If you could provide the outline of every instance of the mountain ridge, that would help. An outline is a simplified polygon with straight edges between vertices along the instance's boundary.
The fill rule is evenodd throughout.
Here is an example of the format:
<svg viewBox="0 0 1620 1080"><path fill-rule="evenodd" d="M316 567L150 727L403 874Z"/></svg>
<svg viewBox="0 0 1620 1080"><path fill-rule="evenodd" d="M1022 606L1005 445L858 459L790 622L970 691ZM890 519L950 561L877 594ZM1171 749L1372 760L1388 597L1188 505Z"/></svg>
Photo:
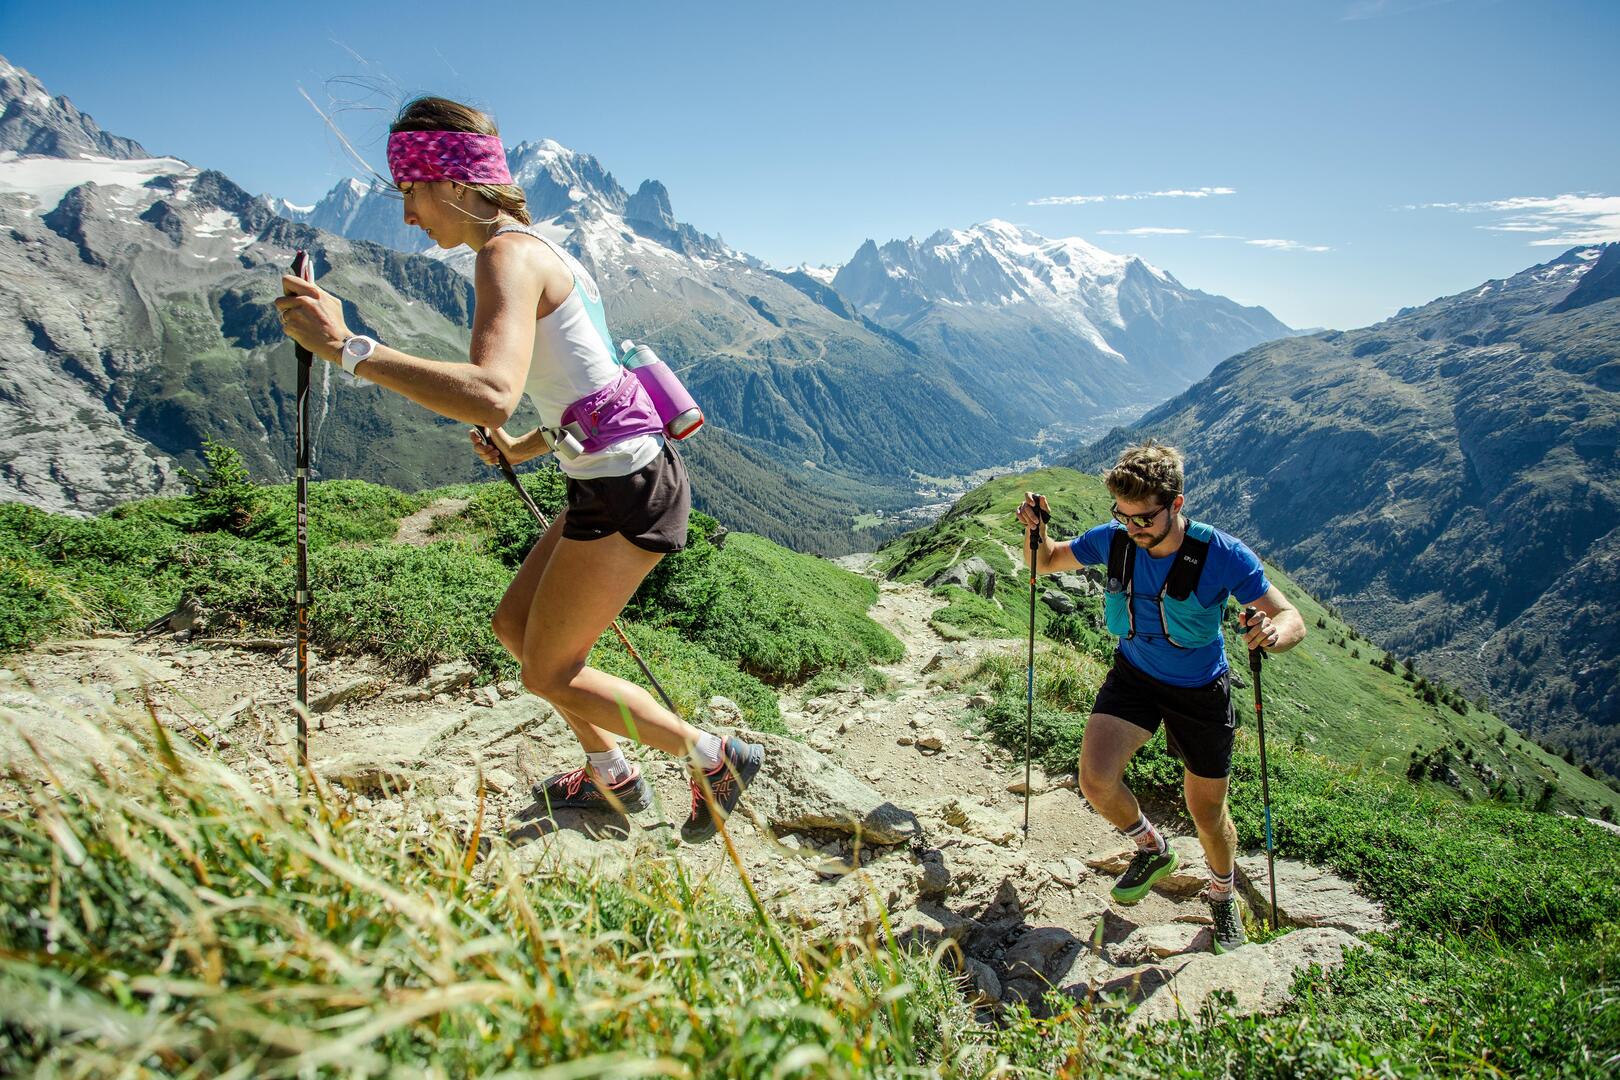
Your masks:
<svg viewBox="0 0 1620 1080"><path fill-rule="evenodd" d="M1523 271L1420 306L1372 326L1261 345L1218 366L1204 381L1068 460L1083 470L1103 469L1122 445L1153 434L1187 451L1190 512L1260 541L1380 645L1490 700L1527 730L1563 743L1611 772L1620 770L1620 629L1595 598L1620 588L1620 395L1620 367L1611 344L1620 336L1620 302L1606 296L1605 277L1577 306L1585 276L1616 257L1612 245L1576 247Z"/></svg>

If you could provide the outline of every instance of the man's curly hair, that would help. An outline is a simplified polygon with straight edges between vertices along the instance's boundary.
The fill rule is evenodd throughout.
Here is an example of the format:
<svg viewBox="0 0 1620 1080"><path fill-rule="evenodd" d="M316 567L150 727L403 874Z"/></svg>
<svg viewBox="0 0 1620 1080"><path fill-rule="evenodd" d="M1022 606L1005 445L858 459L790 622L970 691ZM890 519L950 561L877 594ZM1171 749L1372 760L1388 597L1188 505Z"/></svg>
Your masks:
<svg viewBox="0 0 1620 1080"><path fill-rule="evenodd" d="M1102 475L1110 494L1117 500L1132 502L1154 501L1161 505L1167 505L1183 492L1183 455L1176 448L1151 439L1142 444L1128 447L1121 453L1114 466Z"/></svg>

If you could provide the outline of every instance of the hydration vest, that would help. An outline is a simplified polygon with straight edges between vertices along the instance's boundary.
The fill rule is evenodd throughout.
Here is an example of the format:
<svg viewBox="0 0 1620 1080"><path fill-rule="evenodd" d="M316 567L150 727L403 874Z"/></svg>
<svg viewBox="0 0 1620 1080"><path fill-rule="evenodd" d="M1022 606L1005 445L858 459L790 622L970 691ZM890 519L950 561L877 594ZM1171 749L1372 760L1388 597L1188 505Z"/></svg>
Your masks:
<svg viewBox="0 0 1620 1080"><path fill-rule="evenodd" d="M1202 606L1195 594L1207 557L1214 529L1209 525L1189 519L1184 539L1163 585L1155 598L1167 640L1176 648L1189 649L1204 646L1219 640L1227 591L1223 590L1210 607ZM1136 632L1132 599L1133 573L1137 547L1124 528L1115 531L1111 537L1104 602L1106 623L1109 631L1122 639L1133 639Z"/></svg>

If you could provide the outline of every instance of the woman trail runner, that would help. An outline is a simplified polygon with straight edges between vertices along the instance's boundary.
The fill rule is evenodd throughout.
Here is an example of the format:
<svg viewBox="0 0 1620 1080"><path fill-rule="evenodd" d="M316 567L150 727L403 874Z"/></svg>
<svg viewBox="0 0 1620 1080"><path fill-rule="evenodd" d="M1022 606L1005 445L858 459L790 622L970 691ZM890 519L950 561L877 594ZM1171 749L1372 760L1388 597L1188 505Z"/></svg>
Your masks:
<svg viewBox="0 0 1620 1080"><path fill-rule="evenodd" d="M443 98L426 97L407 103L392 126L387 151L393 180L404 201L403 217L447 251L465 243L476 252L476 306L468 364L417 357L348 330L338 298L294 276L283 277L285 296L275 301L286 333L317 356L440 414L473 425L473 450L490 465L501 451L514 465L563 446L557 462L566 479L567 506L532 548L494 613L493 632L521 664L524 687L553 703L577 736L587 756L585 766L548 778L535 793L548 806L640 811L650 803L650 788L618 744L621 734L692 762L692 803L682 836L695 843L716 832L712 809L729 815L763 763L763 747L693 727L665 708L640 686L585 665L591 648L662 556L685 547L691 496L686 472L640 382L618 363L595 281L578 261L532 226L523 190L513 183L494 121L476 109ZM515 438L501 429L527 393L545 426Z"/></svg>

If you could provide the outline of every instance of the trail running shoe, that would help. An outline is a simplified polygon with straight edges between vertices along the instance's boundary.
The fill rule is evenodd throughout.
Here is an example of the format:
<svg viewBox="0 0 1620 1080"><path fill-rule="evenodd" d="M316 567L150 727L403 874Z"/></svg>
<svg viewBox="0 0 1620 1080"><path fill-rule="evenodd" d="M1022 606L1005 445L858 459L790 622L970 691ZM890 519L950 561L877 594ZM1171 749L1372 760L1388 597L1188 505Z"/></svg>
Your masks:
<svg viewBox="0 0 1620 1080"><path fill-rule="evenodd" d="M1178 865L1178 858L1174 851L1168 848L1161 855L1144 849L1139 849L1124 873L1117 881L1111 892L1114 901L1128 905L1140 901L1149 891L1153 884L1176 869Z"/></svg>
<svg viewBox="0 0 1620 1080"><path fill-rule="evenodd" d="M763 745L746 743L729 735L724 741L721 762L701 779L694 775L690 782L692 803L688 818L682 827L682 838L688 843L700 843L712 837L717 830L712 811L717 808L722 819L729 817L746 789L757 774L763 762L764 750Z"/></svg>
<svg viewBox="0 0 1620 1080"><path fill-rule="evenodd" d="M1247 937L1242 918L1241 903L1233 896L1223 899L1210 899L1213 918L1213 951L1217 954L1227 953L1247 943Z"/></svg>
<svg viewBox="0 0 1620 1080"><path fill-rule="evenodd" d="M555 775L532 788L536 803L548 812L560 809L588 809L630 814L646 809L651 803L651 792L638 769L620 783L607 788L599 787L587 766L569 771Z"/></svg>

